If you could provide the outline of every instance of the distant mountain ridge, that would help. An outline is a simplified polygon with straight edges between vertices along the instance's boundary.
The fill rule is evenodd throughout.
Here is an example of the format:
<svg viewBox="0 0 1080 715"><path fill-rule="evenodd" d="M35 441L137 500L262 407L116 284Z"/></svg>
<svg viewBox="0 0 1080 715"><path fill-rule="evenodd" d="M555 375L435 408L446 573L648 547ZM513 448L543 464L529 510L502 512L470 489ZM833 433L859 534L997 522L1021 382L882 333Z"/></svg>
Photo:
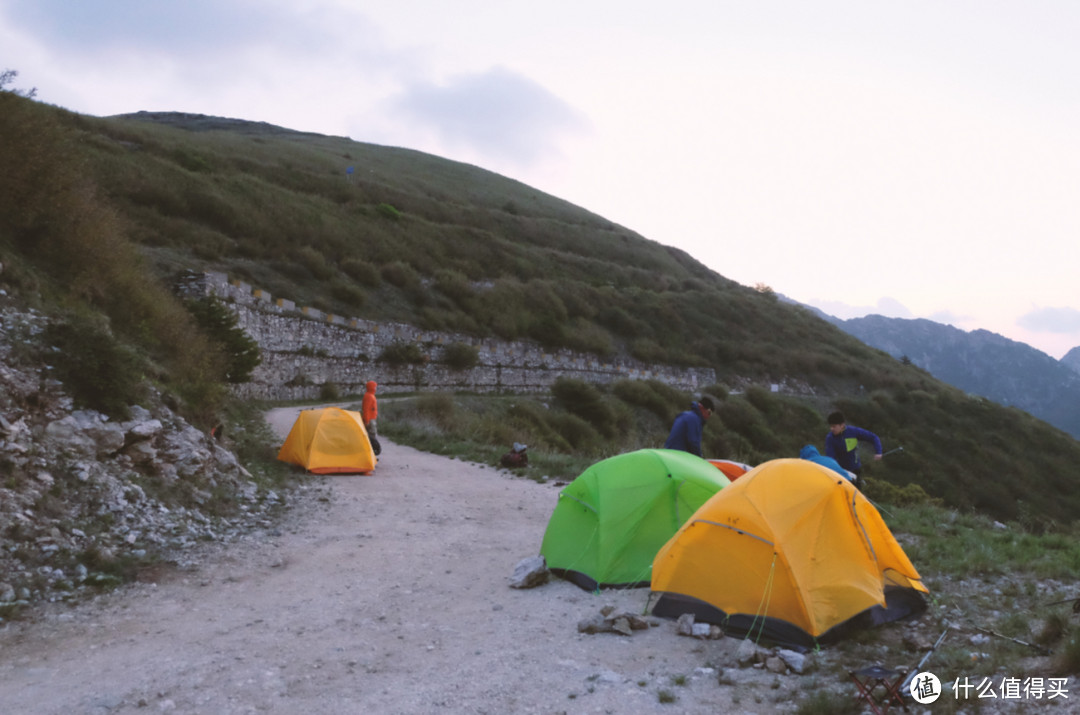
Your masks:
<svg viewBox="0 0 1080 715"><path fill-rule="evenodd" d="M1017 407L1075 436L1080 438L1080 347L1073 349L1060 361L1028 345L985 330L966 331L925 319L903 319L873 315L844 320L829 317L830 321L858 339L899 359L906 358L935 377L969 393L980 395L1004 405Z"/></svg>
<svg viewBox="0 0 1080 715"><path fill-rule="evenodd" d="M1062 357L1060 362L1070 368L1080 373L1080 346L1079 346L1072 349Z"/></svg>

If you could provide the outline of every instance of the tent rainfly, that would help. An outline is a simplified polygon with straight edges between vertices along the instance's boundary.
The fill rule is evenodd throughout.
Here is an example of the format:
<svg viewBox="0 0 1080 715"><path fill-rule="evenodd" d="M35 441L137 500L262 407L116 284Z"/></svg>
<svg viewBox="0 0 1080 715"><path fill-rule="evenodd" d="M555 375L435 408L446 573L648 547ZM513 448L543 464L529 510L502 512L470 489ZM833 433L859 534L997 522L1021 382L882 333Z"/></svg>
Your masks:
<svg viewBox="0 0 1080 715"><path fill-rule="evenodd" d="M721 625L729 635L741 634L803 650L840 639L856 629L896 620L926 609L922 579L875 508L852 483L826 467L803 459L774 459L753 469L708 500L658 552L652 567L652 590L661 594L652 613L669 618L692 612L697 620Z"/></svg>
<svg viewBox="0 0 1080 715"><path fill-rule="evenodd" d="M313 473L370 473L376 465L376 459L361 417L360 413L333 407L301 410L277 456L279 460L298 465Z"/></svg>
<svg viewBox="0 0 1080 715"><path fill-rule="evenodd" d="M652 561L658 550L703 503L730 482L721 471L698 456L681 451L662 449L644 449L609 458L592 465L562 491L543 538L541 553L551 571L584 589L641 587L649 584Z"/></svg>

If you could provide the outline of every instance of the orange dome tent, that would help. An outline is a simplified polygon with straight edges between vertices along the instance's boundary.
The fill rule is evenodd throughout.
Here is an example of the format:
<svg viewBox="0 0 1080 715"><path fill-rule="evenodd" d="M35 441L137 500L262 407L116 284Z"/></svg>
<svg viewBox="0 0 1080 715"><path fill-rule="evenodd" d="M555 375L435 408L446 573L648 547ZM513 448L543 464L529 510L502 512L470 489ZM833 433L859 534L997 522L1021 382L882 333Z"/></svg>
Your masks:
<svg viewBox="0 0 1080 715"><path fill-rule="evenodd" d="M692 612L697 620L719 624L730 634L742 634L805 650L843 637L856 628L892 621L926 609L920 576L872 504L850 482L824 466L802 459L777 459L759 465L710 498L659 551L653 563L651 588L662 594L652 613L669 618Z"/></svg>
<svg viewBox="0 0 1080 715"><path fill-rule="evenodd" d="M296 464L313 473L370 473L376 465L376 458L359 412L333 407L302 410L297 418L277 456L278 460Z"/></svg>

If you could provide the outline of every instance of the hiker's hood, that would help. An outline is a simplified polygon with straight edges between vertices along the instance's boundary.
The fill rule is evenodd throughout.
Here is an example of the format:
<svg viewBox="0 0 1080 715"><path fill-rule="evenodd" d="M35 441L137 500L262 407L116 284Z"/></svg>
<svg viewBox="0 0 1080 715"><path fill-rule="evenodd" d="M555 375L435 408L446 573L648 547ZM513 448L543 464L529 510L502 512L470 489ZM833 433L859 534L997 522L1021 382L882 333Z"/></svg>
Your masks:
<svg viewBox="0 0 1080 715"><path fill-rule="evenodd" d="M801 459L811 459L815 457L819 457L820 453L816 447L812 445L806 445L801 449L800 454Z"/></svg>
<svg viewBox="0 0 1080 715"><path fill-rule="evenodd" d="M366 390L372 393L376 392L377 384L375 381L368 381L366 384Z"/></svg>

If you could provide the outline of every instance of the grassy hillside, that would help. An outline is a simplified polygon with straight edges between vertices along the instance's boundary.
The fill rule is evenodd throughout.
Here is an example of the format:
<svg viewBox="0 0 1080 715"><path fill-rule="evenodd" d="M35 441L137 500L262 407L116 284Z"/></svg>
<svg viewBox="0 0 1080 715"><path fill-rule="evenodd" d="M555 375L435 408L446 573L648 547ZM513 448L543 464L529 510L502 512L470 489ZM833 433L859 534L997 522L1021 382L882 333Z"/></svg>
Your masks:
<svg viewBox="0 0 1080 715"><path fill-rule="evenodd" d="M7 267L2 279L27 301L34 296L65 325L87 323L139 358L139 375L168 384L191 410L209 415L220 409L224 371L220 347L165 290L178 270L216 269L293 300L335 313L506 338L525 338L604 355L629 354L646 361L714 367L720 383L707 389L723 403L705 433L707 454L755 462L791 454L803 443L823 444L825 412L840 406L853 423L876 431L904 454L872 466L872 476L885 490L914 485L951 505L1043 526L1072 521L1080 511L1080 443L1024 413L972 398L856 340L803 308L781 303L769 289L755 290L727 280L681 251L660 245L578 207L491 172L424 154L246 122L174 114L95 118L76 115L0 92L0 131L6 140L0 147L0 259ZM552 458L589 459L632 446L626 435L651 444L690 397L641 383L590 392L588 400L555 399L549 407L515 407L514 418ZM746 384L797 384L804 397L781 396ZM505 430L479 431L491 449L506 448ZM482 413L475 404L460 414Z"/></svg>

